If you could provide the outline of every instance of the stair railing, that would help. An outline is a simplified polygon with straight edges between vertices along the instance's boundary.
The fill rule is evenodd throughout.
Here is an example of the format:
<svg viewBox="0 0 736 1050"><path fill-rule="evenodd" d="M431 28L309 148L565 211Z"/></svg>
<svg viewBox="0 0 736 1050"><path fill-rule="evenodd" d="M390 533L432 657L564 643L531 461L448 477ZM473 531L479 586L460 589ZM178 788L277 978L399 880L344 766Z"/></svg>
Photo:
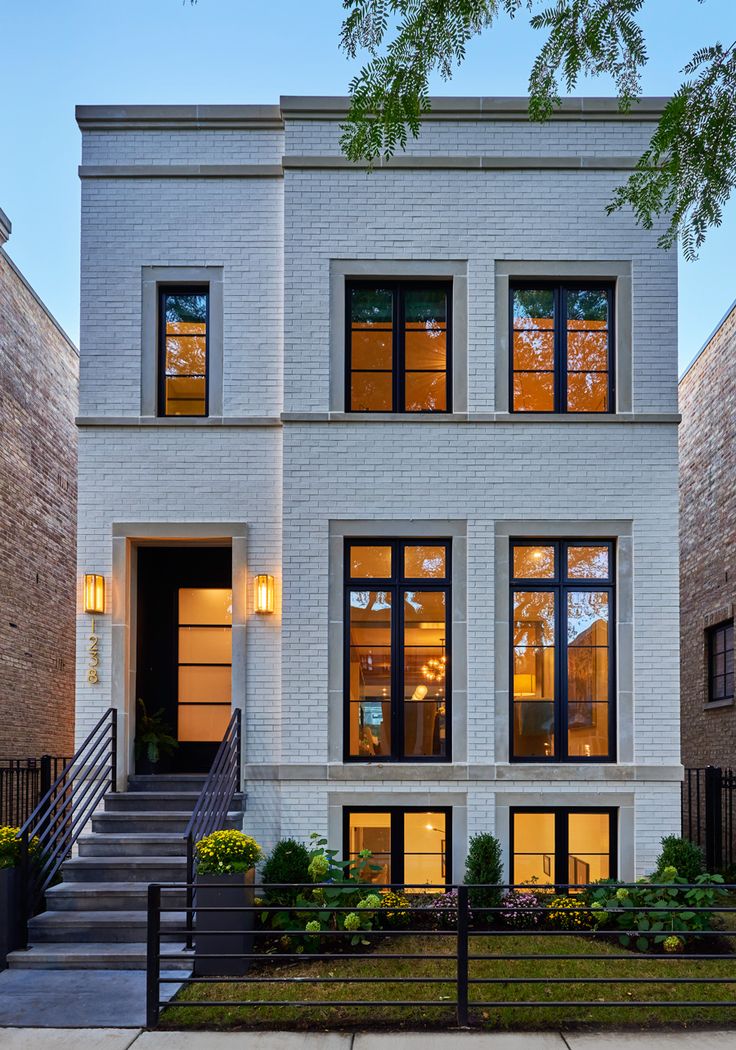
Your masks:
<svg viewBox="0 0 736 1050"><path fill-rule="evenodd" d="M241 783L241 712L237 708L233 713L192 813L185 832L187 844L187 872L186 907L187 949L192 947L195 859L195 843L205 836L221 828Z"/></svg>
<svg viewBox="0 0 736 1050"><path fill-rule="evenodd" d="M116 791L117 767L117 711L111 707L105 712L71 759L65 765L18 832L20 843L21 897L23 946L27 946L28 921L36 913L45 893L106 793Z"/></svg>

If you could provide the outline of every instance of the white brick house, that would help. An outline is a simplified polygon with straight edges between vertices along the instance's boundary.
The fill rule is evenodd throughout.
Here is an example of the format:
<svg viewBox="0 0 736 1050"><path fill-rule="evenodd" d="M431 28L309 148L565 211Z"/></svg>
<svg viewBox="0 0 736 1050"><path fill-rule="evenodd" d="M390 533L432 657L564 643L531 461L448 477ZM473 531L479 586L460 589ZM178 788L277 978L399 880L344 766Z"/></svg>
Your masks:
<svg viewBox="0 0 736 1050"><path fill-rule="evenodd" d="M77 735L81 740L109 704L120 713L120 786L134 769L135 700L166 709L182 741L177 769L204 768L230 702L244 712L245 828L269 848L279 837L325 833L334 848L385 851L393 878L421 881L425 872L460 878L469 835L492 830L505 846L509 877L632 877L651 870L662 835L679 829L676 260L623 211L606 218L605 205L652 135L661 100L646 100L627 118L607 99L573 99L544 127L526 122L523 99L440 99L408 153L371 172L348 164L338 151L343 99L283 98L279 106L83 107L81 395L79 427L79 571L105 574L109 602L101 617L99 682L88 682L89 615L79 613ZM207 617L185 615L181 590L232 591L232 627L221 618L191 641ZM275 612L254 612L254 577L275 577ZM157 604L164 581L180 597L169 623ZM173 360L188 336L201 351L198 368Z"/></svg>

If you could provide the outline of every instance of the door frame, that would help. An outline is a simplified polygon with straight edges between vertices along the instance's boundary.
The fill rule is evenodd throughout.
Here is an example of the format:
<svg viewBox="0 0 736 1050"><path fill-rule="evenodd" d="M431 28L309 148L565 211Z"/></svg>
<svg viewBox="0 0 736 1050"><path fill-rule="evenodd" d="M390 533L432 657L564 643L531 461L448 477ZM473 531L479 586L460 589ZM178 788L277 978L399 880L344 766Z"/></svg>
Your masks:
<svg viewBox="0 0 736 1050"><path fill-rule="evenodd" d="M246 676L246 631L248 596L247 524L232 522L113 523L113 544L111 652L111 701L118 714L117 790L125 790L128 775L135 769L134 749L137 654L137 551L140 546L230 546L232 553L233 622L232 627L232 708L241 711L242 754L244 762L246 753L245 716Z"/></svg>

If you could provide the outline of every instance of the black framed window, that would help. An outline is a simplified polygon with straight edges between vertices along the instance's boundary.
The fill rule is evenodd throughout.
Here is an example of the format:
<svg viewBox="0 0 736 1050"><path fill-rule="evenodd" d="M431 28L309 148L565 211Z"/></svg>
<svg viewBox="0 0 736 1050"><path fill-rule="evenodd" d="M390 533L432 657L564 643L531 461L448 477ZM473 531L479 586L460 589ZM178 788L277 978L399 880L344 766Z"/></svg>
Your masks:
<svg viewBox="0 0 736 1050"><path fill-rule="evenodd" d="M727 621L709 628L706 633L707 639L708 703L734 699L734 626L733 621Z"/></svg>
<svg viewBox="0 0 736 1050"><path fill-rule="evenodd" d="M360 761L423 760L450 760L450 643L451 549L449 541L433 539L392 540L352 539L345 542L345 578L344 739L345 759Z"/></svg>
<svg viewBox="0 0 736 1050"><path fill-rule="evenodd" d="M512 866L511 881L516 884L535 882L541 885L584 885L600 879L617 878L617 810L610 808L529 807L510 809Z"/></svg>
<svg viewBox="0 0 736 1050"><path fill-rule="evenodd" d="M379 869L370 875L371 881L378 883L404 883L416 886L418 891L424 884L429 888L445 885L452 880L451 864L452 850L452 811L450 807L434 807L429 810L416 807L384 807L372 806L344 808L343 813L343 855L347 858L356 859L362 850L369 850L372 855L370 863Z"/></svg>
<svg viewBox="0 0 736 1050"><path fill-rule="evenodd" d="M431 281L349 281L346 285L346 410L360 412L446 412L451 410L451 282Z"/></svg>
<svg viewBox="0 0 736 1050"><path fill-rule="evenodd" d="M614 311L614 287L612 283L581 281L558 283L542 281L512 282L510 290L511 345L510 404L513 412L581 413L614 411L613 327Z"/></svg>
<svg viewBox="0 0 736 1050"><path fill-rule="evenodd" d="M613 542L596 540L551 541L523 539L511 542L511 685L512 759L519 761L582 762L615 760L614 703L615 569Z"/></svg>
<svg viewBox="0 0 736 1050"><path fill-rule="evenodd" d="M205 286L163 287L159 289L159 416L206 416L208 412L208 367L209 289Z"/></svg>

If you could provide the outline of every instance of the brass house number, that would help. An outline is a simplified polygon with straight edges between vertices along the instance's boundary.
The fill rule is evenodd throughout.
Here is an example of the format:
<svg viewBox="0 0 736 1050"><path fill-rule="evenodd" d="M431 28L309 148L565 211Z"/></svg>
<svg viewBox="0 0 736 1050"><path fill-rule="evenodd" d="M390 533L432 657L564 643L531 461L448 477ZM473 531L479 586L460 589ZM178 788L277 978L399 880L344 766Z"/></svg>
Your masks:
<svg viewBox="0 0 736 1050"><path fill-rule="evenodd" d="M98 668L99 664L99 637L95 631L95 621L93 618L91 628L91 633L89 637L88 652L89 650L89 664L87 676L88 684L99 684Z"/></svg>

